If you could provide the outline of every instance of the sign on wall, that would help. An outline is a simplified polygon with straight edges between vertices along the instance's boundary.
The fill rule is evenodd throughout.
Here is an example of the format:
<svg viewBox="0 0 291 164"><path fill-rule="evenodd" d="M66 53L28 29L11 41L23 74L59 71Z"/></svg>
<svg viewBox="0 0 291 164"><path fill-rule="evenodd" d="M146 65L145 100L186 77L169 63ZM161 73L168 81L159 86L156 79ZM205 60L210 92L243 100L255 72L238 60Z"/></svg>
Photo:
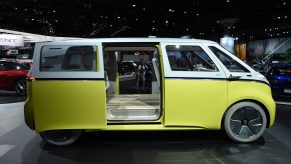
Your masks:
<svg viewBox="0 0 291 164"><path fill-rule="evenodd" d="M0 46L6 46L19 47L23 47L24 45L23 37L19 35L2 34L1 34L0 37Z"/></svg>

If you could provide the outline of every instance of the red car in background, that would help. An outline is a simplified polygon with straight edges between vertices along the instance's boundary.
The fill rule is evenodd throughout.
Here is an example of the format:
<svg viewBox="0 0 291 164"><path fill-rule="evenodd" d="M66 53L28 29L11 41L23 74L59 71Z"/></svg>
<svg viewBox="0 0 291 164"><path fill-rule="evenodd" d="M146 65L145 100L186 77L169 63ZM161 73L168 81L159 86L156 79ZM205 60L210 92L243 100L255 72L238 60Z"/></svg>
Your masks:
<svg viewBox="0 0 291 164"><path fill-rule="evenodd" d="M0 62L0 90L15 90L17 94L21 96L25 96L26 94L26 80L27 74L30 68L27 66L11 62L1 61Z"/></svg>

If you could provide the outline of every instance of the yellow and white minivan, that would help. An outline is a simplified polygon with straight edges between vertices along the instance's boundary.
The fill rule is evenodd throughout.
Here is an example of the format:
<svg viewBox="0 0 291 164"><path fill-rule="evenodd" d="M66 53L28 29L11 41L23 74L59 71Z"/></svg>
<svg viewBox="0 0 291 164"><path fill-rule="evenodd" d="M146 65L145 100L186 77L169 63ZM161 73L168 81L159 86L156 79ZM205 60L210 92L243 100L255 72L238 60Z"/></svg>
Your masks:
<svg viewBox="0 0 291 164"><path fill-rule="evenodd" d="M44 140L51 144L58 145L69 145L78 139L82 132L105 130L109 131L140 130L224 130L231 139L237 142L252 142L261 137L265 129L273 125L275 117L275 105L268 81L260 74L215 42L193 39L142 38L110 38L106 39L87 39L37 43L34 50L33 65L30 71L27 84L28 95L24 110L26 124L32 129L39 133ZM133 65L131 70L127 65L121 63L129 63Z"/></svg>

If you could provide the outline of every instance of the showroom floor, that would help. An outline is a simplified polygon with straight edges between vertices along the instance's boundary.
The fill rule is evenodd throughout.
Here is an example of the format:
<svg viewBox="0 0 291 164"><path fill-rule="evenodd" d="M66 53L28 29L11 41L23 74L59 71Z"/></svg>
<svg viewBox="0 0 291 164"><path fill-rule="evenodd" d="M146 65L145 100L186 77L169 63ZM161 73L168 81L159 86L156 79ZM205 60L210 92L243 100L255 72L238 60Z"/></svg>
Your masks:
<svg viewBox="0 0 291 164"><path fill-rule="evenodd" d="M78 142L70 146L64 147L56 147L48 145L33 131L28 128L24 123L23 116L23 103L24 98L19 98L11 92L4 92L12 98L4 98L3 92L0 92L0 164L21 163L33 164L38 163L109 163L115 164L144 163L163 163L167 164L176 163L182 164L187 163L290 163L291 159L291 106L285 105L277 105L277 118L274 127L266 131L263 137L258 142L250 144L239 144L231 142L219 132L211 131L202 131L192 132L190 131L178 132L101 132L88 133L82 136ZM17 101L21 101L12 103L12 99ZM11 104L2 104L6 102Z"/></svg>

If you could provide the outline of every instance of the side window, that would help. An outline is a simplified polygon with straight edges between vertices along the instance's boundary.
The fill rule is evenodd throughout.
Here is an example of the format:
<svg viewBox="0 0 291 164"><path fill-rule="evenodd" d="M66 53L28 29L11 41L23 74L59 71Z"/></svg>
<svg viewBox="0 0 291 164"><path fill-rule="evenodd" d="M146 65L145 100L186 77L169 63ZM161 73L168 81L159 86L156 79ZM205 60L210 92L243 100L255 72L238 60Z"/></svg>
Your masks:
<svg viewBox="0 0 291 164"><path fill-rule="evenodd" d="M7 69L7 68L4 64L0 64L0 71L6 71Z"/></svg>
<svg viewBox="0 0 291 164"><path fill-rule="evenodd" d="M172 71L198 71L211 72L218 71L217 67L208 55L201 47L197 46L187 46L168 45L166 48L168 58L170 65Z"/></svg>
<svg viewBox="0 0 291 164"><path fill-rule="evenodd" d="M249 72L249 70L247 69L231 57L219 49L213 46L209 46L209 48L223 64L230 72Z"/></svg>
<svg viewBox="0 0 291 164"><path fill-rule="evenodd" d="M40 71L49 72L62 72L79 71L87 71L92 72L96 71L96 48L92 46L45 46L42 48L40 66Z"/></svg>

